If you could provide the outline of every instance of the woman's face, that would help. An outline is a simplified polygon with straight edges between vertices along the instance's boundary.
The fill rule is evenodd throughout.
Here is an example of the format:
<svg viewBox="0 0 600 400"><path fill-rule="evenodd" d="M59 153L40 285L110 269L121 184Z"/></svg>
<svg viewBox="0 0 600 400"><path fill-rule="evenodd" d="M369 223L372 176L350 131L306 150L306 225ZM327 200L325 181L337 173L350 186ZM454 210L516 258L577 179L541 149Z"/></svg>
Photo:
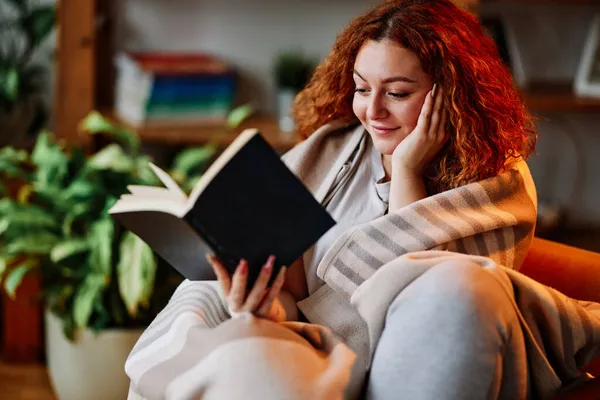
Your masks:
<svg viewBox="0 0 600 400"><path fill-rule="evenodd" d="M391 155L398 144L412 132L416 125L425 97L432 87L433 83L428 75L424 72L418 59L413 53L390 40L384 40L380 42L374 41L367 41L358 53L354 66L355 91L353 101L353 111L370 135L377 150L384 155Z"/></svg>

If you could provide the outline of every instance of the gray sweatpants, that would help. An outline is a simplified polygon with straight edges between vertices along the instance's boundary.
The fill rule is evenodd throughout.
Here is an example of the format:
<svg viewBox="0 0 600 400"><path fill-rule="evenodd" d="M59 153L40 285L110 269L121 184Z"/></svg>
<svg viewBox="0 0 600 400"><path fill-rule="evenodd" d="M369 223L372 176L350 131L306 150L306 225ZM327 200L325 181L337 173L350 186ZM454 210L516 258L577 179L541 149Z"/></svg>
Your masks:
<svg viewBox="0 0 600 400"><path fill-rule="evenodd" d="M388 309L385 328L375 353L366 391L366 399L447 399L523 399L529 397L528 378L525 343L518 316L506 292L489 273L476 264L449 262L437 266L424 273L400 293Z"/></svg>

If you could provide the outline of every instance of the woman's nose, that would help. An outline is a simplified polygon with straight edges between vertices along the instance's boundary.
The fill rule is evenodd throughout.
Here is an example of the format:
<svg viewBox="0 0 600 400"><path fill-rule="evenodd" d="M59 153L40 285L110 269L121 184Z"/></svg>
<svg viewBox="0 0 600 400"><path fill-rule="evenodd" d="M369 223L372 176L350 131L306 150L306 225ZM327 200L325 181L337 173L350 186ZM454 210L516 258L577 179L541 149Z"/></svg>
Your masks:
<svg viewBox="0 0 600 400"><path fill-rule="evenodd" d="M371 96L367 110L367 119L374 120L384 118L387 114L387 110L383 101L379 96L374 95Z"/></svg>

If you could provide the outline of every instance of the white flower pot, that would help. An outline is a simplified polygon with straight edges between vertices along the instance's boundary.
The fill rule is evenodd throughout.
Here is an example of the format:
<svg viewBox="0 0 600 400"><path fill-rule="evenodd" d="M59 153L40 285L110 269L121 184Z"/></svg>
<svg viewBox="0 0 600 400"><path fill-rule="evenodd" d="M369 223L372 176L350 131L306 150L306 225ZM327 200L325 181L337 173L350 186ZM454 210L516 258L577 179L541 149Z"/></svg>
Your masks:
<svg viewBox="0 0 600 400"><path fill-rule="evenodd" d="M51 312L45 311L45 339L48 370L54 389L59 400L121 400L127 398L129 379L124 371L124 364L129 353L143 331L142 329L129 330L125 329L110 329L102 331L97 335L90 330L81 331L76 336L74 342L70 342L65 336L62 329L62 321Z"/></svg>

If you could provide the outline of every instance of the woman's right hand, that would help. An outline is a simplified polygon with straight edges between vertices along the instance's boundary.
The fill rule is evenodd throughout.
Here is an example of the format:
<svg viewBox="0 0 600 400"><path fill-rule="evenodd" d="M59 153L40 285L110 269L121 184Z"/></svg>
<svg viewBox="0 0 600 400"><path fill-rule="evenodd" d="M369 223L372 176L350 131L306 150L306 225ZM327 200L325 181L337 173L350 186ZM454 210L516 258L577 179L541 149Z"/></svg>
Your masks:
<svg viewBox="0 0 600 400"><path fill-rule="evenodd" d="M241 260L232 277L219 259L213 255L207 255L207 259L214 271L226 297L229 312L233 316L247 312L251 313L258 317L269 319L278 322L286 320L285 310L278 298L278 296L284 283L286 267L282 267L270 288L267 286L272 274L275 259L272 255L263 266L254 286L247 292L247 287L248 266L246 260Z"/></svg>

